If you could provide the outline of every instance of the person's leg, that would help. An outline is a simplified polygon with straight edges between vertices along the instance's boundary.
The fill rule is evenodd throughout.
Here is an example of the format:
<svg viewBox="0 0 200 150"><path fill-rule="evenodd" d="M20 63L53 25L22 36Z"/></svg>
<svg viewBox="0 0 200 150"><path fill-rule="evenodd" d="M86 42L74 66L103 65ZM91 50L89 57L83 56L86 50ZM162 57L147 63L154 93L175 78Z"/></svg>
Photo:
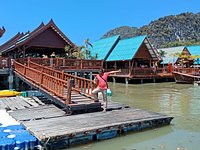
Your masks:
<svg viewBox="0 0 200 150"><path fill-rule="evenodd" d="M102 91L98 88L95 88L92 92L93 98L94 96L94 101L96 102L100 101L98 99L98 92Z"/></svg>
<svg viewBox="0 0 200 150"><path fill-rule="evenodd" d="M107 107L107 90L102 90L101 93L102 91L103 99L103 103L104 101L103 107L103 111L106 111Z"/></svg>

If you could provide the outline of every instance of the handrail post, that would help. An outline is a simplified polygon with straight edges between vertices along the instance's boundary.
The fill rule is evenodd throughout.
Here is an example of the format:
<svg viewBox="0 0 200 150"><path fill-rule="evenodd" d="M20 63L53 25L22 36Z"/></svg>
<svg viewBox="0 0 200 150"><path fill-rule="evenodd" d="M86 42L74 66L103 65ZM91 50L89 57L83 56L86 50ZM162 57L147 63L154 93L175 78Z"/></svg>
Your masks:
<svg viewBox="0 0 200 150"><path fill-rule="evenodd" d="M83 60L81 58L81 69L83 69Z"/></svg>
<svg viewBox="0 0 200 150"><path fill-rule="evenodd" d="M71 93L74 82L74 80L70 79L67 81L67 98L69 105L71 102Z"/></svg>
<svg viewBox="0 0 200 150"><path fill-rule="evenodd" d="M27 74L26 73L26 64L22 65L24 66L23 75Z"/></svg>
<svg viewBox="0 0 200 150"><path fill-rule="evenodd" d="M43 73L44 69L43 65L41 69L40 82L40 86L42 86L43 78Z"/></svg>

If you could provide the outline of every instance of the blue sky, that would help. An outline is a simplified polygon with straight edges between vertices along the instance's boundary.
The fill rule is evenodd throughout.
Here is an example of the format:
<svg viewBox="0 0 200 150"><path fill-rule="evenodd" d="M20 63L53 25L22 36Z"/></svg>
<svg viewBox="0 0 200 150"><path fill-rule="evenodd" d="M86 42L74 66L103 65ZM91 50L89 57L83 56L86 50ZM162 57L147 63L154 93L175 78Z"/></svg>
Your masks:
<svg viewBox="0 0 200 150"><path fill-rule="evenodd" d="M99 39L108 31L117 27L123 26L140 27L148 24L152 21L164 16L180 14L180 13L187 12L197 13L200 12L200 0L1 0L0 21L0 27L4 26L6 28L6 32L2 38L0 38L0 45L2 44L11 38L18 32L25 32L34 30L37 26L38 27L42 21L46 24L50 21L51 17L55 23L72 42L78 45L84 45L84 39L89 38L91 43Z"/></svg>

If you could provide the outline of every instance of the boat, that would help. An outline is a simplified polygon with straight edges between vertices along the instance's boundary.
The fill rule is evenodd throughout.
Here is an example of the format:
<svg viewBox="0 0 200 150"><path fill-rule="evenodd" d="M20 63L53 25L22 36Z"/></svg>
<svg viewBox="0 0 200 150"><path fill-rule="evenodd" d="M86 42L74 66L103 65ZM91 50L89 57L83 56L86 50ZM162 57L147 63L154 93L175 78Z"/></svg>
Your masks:
<svg viewBox="0 0 200 150"><path fill-rule="evenodd" d="M181 83L190 84L194 84L196 82L200 82L200 75L196 73L197 74L179 72L175 71L174 70L172 66L172 64L168 64L170 72L173 74L174 78L176 83Z"/></svg>
<svg viewBox="0 0 200 150"><path fill-rule="evenodd" d="M199 82L200 80L200 76L198 75L188 74L174 71L172 73L176 82L176 83L180 83L193 84L196 82Z"/></svg>
<svg viewBox="0 0 200 150"><path fill-rule="evenodd" d="M0 97L10 97L14 96L21 95L21 92L20 92L13 90L0 90Z"/></svg>

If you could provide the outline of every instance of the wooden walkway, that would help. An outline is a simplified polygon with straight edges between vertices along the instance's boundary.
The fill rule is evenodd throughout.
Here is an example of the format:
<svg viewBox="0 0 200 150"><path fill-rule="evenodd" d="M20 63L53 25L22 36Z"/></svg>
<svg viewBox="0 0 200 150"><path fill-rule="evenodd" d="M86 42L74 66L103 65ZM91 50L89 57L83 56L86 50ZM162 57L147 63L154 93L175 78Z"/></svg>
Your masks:
<svg viewBox="0 0 200 150"><path fill-rule="evenodd" d="M94 102L91 97L91 92L93 88L94 90L94 85L93 81L87 79L74 76L55 70L49 67L45 67L36 63L34 63L30 61L28 61L28 66L22 64L18 62L15 62L15 76L16 76L29 85L33 88L43 93L47 98L51 100L65 109L68 114L75 113L79 111L85 111L89 110L94 111L94 110L99 111L101 108L101 103ZM74 80L74 84L70 86L70 80Z"/></svg>
<svg viewBox="0 0 200 150"><path fill-rule="evenodd" d="M111 138L115 137L119 134L126 133L130 131L141 131L147 129L151 129L156 127L160 127L165 125L169 125L173 118L165 115L153 112L145 111L140 109L134 108L125 108L122 104L120 109L111 111L90 113L75 115L68 116L65 112L59 109L53 105L42 105L37 107L20 110L15 110L9 114L22 123L25 127L27 129L41 141L41 144L45 145L46 141L52 148L59 148L68 147L79 144L98 140L102 140ZM109 105L113 107L119 108L120 104L118 103L114 103Z"/></svg>

